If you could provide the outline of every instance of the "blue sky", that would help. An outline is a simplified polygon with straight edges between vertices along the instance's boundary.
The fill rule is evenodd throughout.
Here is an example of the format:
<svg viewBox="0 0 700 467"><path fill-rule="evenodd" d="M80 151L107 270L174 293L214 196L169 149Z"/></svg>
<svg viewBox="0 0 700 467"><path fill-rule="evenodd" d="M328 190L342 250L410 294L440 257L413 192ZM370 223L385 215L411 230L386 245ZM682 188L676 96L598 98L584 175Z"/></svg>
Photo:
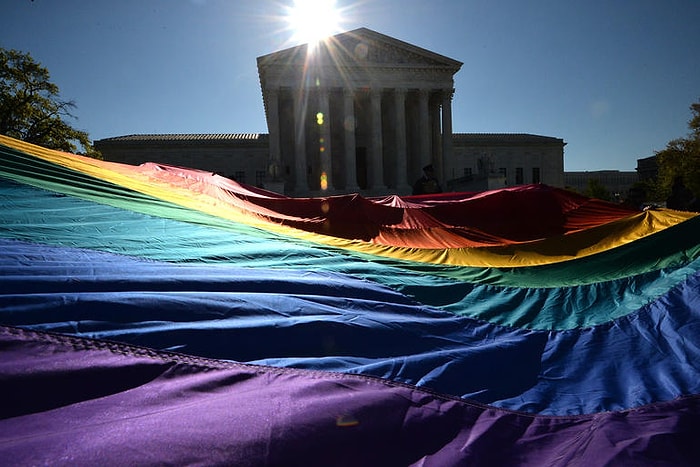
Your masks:
<svg viewBox="0 0 700 467"><path fill-rule="evenodd" d="M565 139L565 170L636 169L636 160L664 148L669 140L687 135L690 103L700 101L700 25L700 0L336 0L336 7L342 11L341 31L366 27L465 63L455 78L454 131L533 133ZM294 0L0 0L0 46L27 52L50 70L52 80L60 87L62 97L77 102L75 127L88 131L92 139L138 133L220 133L267 132L255 58L296 44L285 17Z"/></svg>

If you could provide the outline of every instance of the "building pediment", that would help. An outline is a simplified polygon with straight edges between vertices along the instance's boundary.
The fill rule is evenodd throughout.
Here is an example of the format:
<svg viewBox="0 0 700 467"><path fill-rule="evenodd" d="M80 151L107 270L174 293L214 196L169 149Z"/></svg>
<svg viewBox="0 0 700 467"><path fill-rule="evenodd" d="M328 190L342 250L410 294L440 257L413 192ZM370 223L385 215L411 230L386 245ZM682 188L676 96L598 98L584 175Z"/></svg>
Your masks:
<svg viewBox="0 0 700 467"><path fill-rule="evenodd" d="M308 67L311 61L318 67L329 67L345 69L376 68L399 68L440 71L452 75L461 68L462 63L458 61L365 28L361 28L330 37L313 47L306 44L278 51L258 58L258 65L261 76L270 68L281 67L287 69Z"/></svg>
<svg viewBox="0 0 700 467"><path fill-rule="evenodd" d="M361 28L356 30L334 36L330 40L330 44L338 44L340 48L354 59L363 61L369 64L396 66L408 65L451 68L455 74L461 67L462 63L447 57L365 28Z"/></svg>

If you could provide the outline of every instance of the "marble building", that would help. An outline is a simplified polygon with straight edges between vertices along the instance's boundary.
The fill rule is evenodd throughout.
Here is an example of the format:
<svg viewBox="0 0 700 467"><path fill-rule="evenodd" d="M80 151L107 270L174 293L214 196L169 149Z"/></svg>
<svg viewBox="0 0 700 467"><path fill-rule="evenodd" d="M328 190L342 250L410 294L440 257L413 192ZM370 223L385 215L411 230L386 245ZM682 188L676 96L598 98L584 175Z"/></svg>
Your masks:
<svg viewBox="0 0 700 467"><path fill-rule="evenodd" d="M462 63L364 28L332 37L315 45L303 45L260 57L257 61L270 138L270 155L273 172L285 178L285 192L304 193L324 190L350 192L361 190L379 194L388 191L407 193L413 177L419 175L423 166L432 163L441 175L446 161L452 159L452 97L454 90L453 76L461 67Z"/></svg>
<svg viewBox="0 0 700 467"><path fill-rule="evenodd" d="M534 135L453 133L452 108L454 77L463 63L365 28L361 28L333 36L315 45L305 44L258 57L257 65L269 134L185 135L127 135L95 141L106 160L131 163L154 162L200 168L293 196L316 196L358 192L365 195L410 194L413 181L420 176L422 167L431 163L444 188L452 190L480 190L515 184L542 182L563 187L563 139Z"/></svg>

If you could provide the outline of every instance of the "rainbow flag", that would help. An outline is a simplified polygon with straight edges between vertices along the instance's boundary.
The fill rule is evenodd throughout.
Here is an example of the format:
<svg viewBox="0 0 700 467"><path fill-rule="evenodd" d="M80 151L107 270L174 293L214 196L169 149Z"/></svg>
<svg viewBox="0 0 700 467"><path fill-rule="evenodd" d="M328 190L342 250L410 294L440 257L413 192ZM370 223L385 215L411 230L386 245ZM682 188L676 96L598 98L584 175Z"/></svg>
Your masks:
<svg viewBox="0 0 700 467"><path fill-rule="evenodd" d="M132 465L139 464L314 465L690 465L700 462L700 292L700 215L666 209L635 210L543 185L518 186L489 192L370 198L356 194L294 199L198 170L150 163L135 167L49 150L0 135L0 457L16 465Z"/></svg>

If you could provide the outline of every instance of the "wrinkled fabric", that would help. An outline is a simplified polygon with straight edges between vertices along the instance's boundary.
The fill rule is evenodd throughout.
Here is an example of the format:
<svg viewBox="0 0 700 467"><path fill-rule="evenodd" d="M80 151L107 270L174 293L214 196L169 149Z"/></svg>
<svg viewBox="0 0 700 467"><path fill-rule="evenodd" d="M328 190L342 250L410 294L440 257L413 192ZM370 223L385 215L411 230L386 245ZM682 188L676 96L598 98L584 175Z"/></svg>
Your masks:
<svg viewBox="0 0 700 467"><path fill-rule="evenodd" d="M169 202L176 206L166 214L187 221L189 211L195 211L197 217L206 214L318 244L341 248L354 252L431 264L486 267L517 267L549 264L591 255L635 241L680 223L697 215L669 210L640 212L543 185L528 185L475 194L463 193L459 199L450 194L443 199L442 195L410 197L365 198L356 194L314 198L291 198L245 186L219 176L197 170L148 163L136 166L106 162L45 149L0 136L5 164L0 175L36 186L89 198L120 207L137 205L152 213Z"/></svg>
<svg viewBox="0 0 700 467"><path fill-rule="evenodd" d="M659 299L626 316L593 327L556 331L540 331L500 326L426 306L381 285L330 272L253 269L220 264L206 265L157 263L86 250L55 248L14 241L0 241L6 263L0 266L2 293L0 297L0 318L4 324L133 344L154 349L176 351L190 355L267 365L363 374L405 383L514 410L553 415L582 414L625 409L700 393L700 349L693 344L700 329L700 273L696 272ZM482 305L501 309L504 314L524 298L515 296L507 306L499 293Z"/></svg>
<svg viewBox="0 0 700 467"><path fill-rule="evenodd" d="M6 358L0 359L1 393L4 403L0 420L0 454L15 465L142 465L146 464L267 465L431 465L438 466L453 465L692 465L700 454L696 436L700 405L696 396L629 410L574 417L535 416L496 409L377 379L317 371L296 371L213 361L116 344L0 327L0 345Z"/></svg>
<svg viewBox="0 0 700 467"><path fill-rule="evenodd" d="M697 398L700 391L700 215L664 209L637 211L539 184L480 193L447 193L425 196L366 198L360 194L297 199L250 187L202 171L152 164L133 166L104 162L42 148L0 136L0 387L3 394L0 452L20 464L248 464L513 465L692 464L698 453L690 434L697 425Z"/></svg>

